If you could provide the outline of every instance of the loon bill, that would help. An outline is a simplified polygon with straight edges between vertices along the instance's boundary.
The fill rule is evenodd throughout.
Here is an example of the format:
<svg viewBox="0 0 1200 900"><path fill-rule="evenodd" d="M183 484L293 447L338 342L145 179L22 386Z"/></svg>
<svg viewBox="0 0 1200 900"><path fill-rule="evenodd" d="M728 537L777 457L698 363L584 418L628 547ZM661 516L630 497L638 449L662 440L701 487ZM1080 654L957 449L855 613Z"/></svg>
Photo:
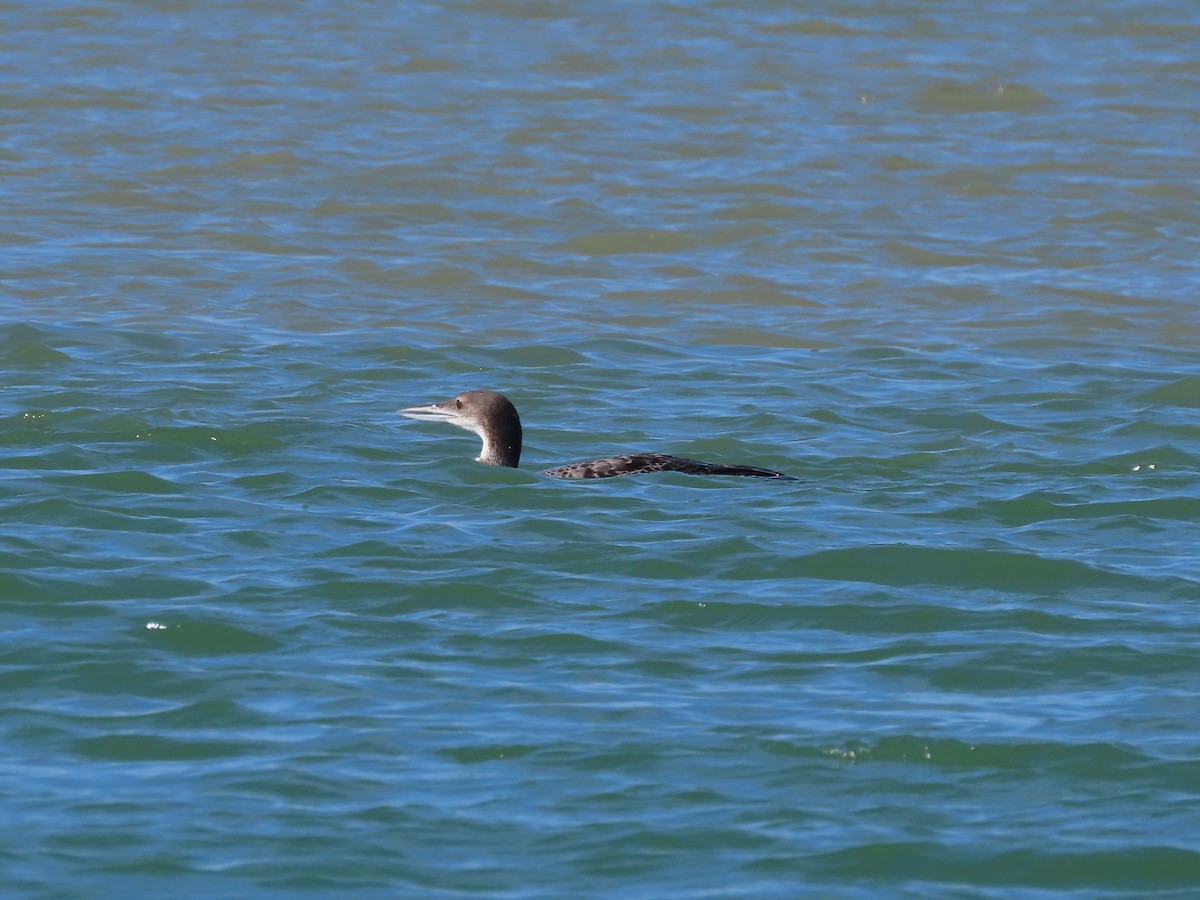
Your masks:
<svg viewBox="0 0 1200 900"><path fill-rule="evenodd" d="M443 422L474 432L482 441L482 449L476 461L489 465L517 468L522 448L522 425L516 409L504 395L490 390L469 390L445 402L401 409L399 414L416 420ZM663 471L700 475L750 476L794 480L792 476L759 467L710 463L658 453L634 453L570 464L545 470L542 475L567 479L604 478Z"/></svg>

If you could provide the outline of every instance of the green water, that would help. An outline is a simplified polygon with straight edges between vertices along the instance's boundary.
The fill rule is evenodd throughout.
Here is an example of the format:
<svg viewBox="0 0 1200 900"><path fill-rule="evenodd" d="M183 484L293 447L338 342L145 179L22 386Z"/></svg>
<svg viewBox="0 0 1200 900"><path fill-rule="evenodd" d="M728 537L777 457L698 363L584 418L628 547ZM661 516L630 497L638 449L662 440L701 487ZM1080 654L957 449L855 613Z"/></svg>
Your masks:
<svg viewBox="0 0 1200 900"><path fill-rule="evenodd" d="M1171 5L840 5L802 12L786 4L263 3L0 6L7 83L0 90L0 354L7 380L0 411L0 861L12 896L730 897L1191 897L1200 887L1196 546L1200 546L1200 308L1196 306L1195 14ZM471 387L504 390L526 422L522 469L480 467L474 435L395 415ZM540 477L545 467L634 449L770 467L798 482L660 475L575 483Z"/></svg>

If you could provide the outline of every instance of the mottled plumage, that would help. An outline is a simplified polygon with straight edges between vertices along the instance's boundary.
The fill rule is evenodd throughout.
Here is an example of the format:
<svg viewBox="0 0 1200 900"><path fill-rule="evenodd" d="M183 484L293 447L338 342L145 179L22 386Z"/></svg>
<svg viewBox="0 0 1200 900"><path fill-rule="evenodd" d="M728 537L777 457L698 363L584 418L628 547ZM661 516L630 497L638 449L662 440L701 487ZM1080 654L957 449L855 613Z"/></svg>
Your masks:
<svg viewBox="0 0 1200 900"><path fill-rule="evenodd" d="M563 479L602 478L654 472L669 471L695 475L719 475L787 478L791 477L771 470L750 466L717 464L652 452L630 454L570 464L546 470L542 474Z"/></svg>
<svg viewBox="0 0 1200 900"><path fill-rule="evenodd" d="M463 392L450 400L427 406L405 408L399 412L406 417L420 420L446 422L476 433L484 444L476 460L484 464L517 468L522 448L522 426L516 409L506 397L494 391L474 390ZM664 471L698 475L750 476L794 480L791 476L760 467L710 463L658 453L636 453L570 464L545 470L542 475L565 479L605 478Z"/></svg>

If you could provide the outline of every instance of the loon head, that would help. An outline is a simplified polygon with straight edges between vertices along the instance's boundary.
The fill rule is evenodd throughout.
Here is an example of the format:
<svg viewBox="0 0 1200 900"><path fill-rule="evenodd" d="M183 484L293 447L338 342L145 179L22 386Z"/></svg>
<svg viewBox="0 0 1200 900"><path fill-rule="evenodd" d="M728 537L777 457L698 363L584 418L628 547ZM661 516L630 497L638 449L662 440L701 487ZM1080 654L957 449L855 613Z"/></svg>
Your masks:
<svg viewBox="0 0 1200 900"><path fill-rule="evenodd" d="M417 420L444 422L473 432L482 439L482 449L476 461L486 464L514 468L518 466L522 448L522 428L519 416L513 404L502 394L487 390L469 390L461 393L449 400L431 405L411 407L399 410L400 415Z"/></svg>

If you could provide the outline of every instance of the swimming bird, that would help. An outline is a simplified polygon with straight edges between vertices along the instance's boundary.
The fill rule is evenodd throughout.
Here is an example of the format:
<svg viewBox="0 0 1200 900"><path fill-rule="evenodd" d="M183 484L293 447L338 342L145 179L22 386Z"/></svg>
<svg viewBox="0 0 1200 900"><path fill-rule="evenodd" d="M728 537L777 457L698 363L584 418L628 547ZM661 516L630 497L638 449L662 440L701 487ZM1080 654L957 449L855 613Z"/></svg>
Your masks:
<svg viewBox="0 0 1200 900"><path fill-rule="evenodd" d="M490 390L469 390L443 402L400 409L399 414L412 419L447 423L474 432L482 441L482 449L476 461L488 465L517 468L522 450L522 426L517 410L504 395ZM710 463L658 453L643 452L574 463L545 470L542 475L567 479L604 478L652 472L669 471L698 475L751 476L795 480L790 476L768 469L751 466Z"/></svg>

